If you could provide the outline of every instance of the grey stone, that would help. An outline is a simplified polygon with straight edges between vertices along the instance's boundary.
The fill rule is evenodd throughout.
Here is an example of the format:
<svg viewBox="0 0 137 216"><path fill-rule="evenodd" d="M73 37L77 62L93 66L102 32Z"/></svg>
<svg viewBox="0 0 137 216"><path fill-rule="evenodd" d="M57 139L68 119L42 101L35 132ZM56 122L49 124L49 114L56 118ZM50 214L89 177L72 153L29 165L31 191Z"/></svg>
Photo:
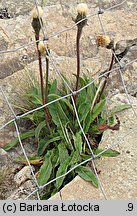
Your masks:
<svg viewBox="0 0 137 216"><path fill-rule="evenodd" d="M7 164L8 160L8 154L4 149L0 148L0 166Z"/></svg>
<svg viewBox="0 0 137 216"><path fill-rule="evenodd" d="M12 193L7 199L8 200L24 200L34 189L35 191L35 185L33 181L31 180L26 181L23 185L22 185L18 188L15 189ZM37 199L35 195L34 195L30 197L31 201L33 199Z"/></svg>
<svg viewBox="0 0 137 216"><path fill-rule="evenodd" d="M27 166L23 167L14 177L14 180L17 186L19 186L26 181L32 179L32 176L31 171L29 166ZM34 168L33 166L33 170L34 172Z"/></svg>

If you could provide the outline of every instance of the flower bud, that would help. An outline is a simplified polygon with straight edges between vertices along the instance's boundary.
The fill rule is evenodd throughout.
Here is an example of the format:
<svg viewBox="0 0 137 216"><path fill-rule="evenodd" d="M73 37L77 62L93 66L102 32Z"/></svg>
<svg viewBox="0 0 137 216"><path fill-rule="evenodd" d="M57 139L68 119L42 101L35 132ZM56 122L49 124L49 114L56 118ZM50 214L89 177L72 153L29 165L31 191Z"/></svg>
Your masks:
<svg viewBox="0 0 137 216"><path fill-rule="evenodd" d="M79 3L81 4L78 4L77 9L77 13L81 15L82 16L86 16L88 12L88 9L87 4L83 3Z"/></svg>
<svg viewBox="0 0 137 216"><path fill-rule="evenodd" d="M38 18L38 15L41 19L43 16L43 11L42 7L38 6L38 8L35 6L32 11L32 16L34 19ZM39 13L38 14L38 12L39 12Z"/></svg>
<svg viewBox="0 0 137 216"><path fill-rule="evenodd" d="M41 55L45 55L46 51L45 50L44 42L42 41L41 40L38 44L38 49L41 54Z"/></svg>
<svg viewBox="0 0 137 216"><path fill-rule="evenodd" d="M87 23L87 17L86 17L88 10L87 4L83 3L79 4L78 3L77 10L77 14L78 12L76 19L73 19L77 25L79 29L81 29L82 31L82 29Z"/></svg>
<svg viewBox="0 0 137 216"><path fill-rule="evenodd" d="M114 44L113 40L111 40L109 36L101 35L99 36L97 36L96 41L97 45L103 47L104 47L108 49L112 49Z"/></svg>

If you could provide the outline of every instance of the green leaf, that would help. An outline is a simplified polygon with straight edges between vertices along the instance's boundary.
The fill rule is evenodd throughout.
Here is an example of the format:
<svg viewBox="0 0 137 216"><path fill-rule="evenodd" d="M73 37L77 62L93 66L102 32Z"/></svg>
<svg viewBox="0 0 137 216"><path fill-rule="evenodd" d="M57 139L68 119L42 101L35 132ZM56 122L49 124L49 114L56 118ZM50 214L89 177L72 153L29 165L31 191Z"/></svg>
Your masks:
<svg viewBox="0 0 137 216"><path fill-rule="evenodd" d="M41 157L35 156L29 157L28 155L28 159L31 165L32 163L34 165L43 163L43 158ZM19 156L14 159L14 160L19 163L23 164L28 165L28 162L27 162L25 157L23 156Z"/></svg>
<svg viewBox="0 0 137 216"><path fill-rule="evenodd" d="M40 111L35 111L33 114L33 120L36 124L37 125L43 121L45 120L45 114L43 110L38 110Z"/></svg>
<svg viewBox="0 0 137 216"><path fill-rule="evenodd" d="M62 138L59 136L55 137L54 137L50 139L49 138L41 139L38 146L38 154L39 156L43 154L45 150L48 146L50 144L60 140Z"/></svg>
<svg viewBox="0 0 137 216"><path fill-rule="evenodd" d="M7 144L2 148L6 151L7 151L14 147L19 143L19 139L17 138L15 139L8 144ZM20 135L21 140L23 140L30 137L35 136L35 131L33 130L31 130L27 132Z"/></svg>
<svg viewBox="0 0 137 216"><path fill-rule="evenodd" d="M121 154L119 152L115 150L114 150L111 149L107 150L99 156L111 157L115 157ZM102 152L104 150L100 149L96 149L94 153L95 154L97 155L98 154Z"/></svg>
<svg viewBox="0 0 137 216"><path fill-rule="evenodd" d="M88 112L90 113L88 114L84 124L84 128L85 134L89 129L89 128L92 122L96 119L103 109L105 104L105 100L106 99L102 100L98 103L96 104L94 108L92 113Z"/></svg>
<svg viewBox="0 0 137 216"><path fill-rule="evenodd" d="M108 119L108 123L109 125L113 125L114 123L114 116L110 116Z"/></svg>
<svg viewBox="0 0 137 216"><path fill-rule="evenodd" d="M49 151L45 156L43 165L41 167L39 171L38 182L39 185L41 186L47 183L52 173L52 170L53 166L52 168L51 157L52 151Z"/></svg>
<svg viewBox="0 0 137 216"><path fill-rule="evenodd" d="M62 86L61 93L63 90L64 95L66 95L70 94L70 90L66 84L67 83L68 83L69 86L70 84L70 83L66 77L65 78L64 74L61 73L61 75L64 79L66 82L66 83L62 80Z"/></svg>
<svg viewBox="0 0 137 216"><path fill-rule="evenodd" d="M57 177L58 177L66 173L70 162L72 157L71 154L60 166L58 169L56 176ZM56 187L58 191L61 186L64 180L65 177L66 176L62 177L56 180L55 187L56 185Z"/></svg>
<svg viewBox="0 0 137 216"><path fill-rule="evenodd" d="M80 167L76 168L76 171L81 178L82 178L86 181L91 182L94 186L98 188L98 181L95 175L92 170L88 167L78 166Z"/></svg>
<svg viewBox="0 0 137 216"><path fill-rule="evenodd" d="M46 123L45 120L43 121L39 124L35 130L35 138L37 138L38 140L41 130L45 127Z"/></svg>
<svg viewBox="0 0 137 216"><path fill-rule="evenodd" d="M80 91L82 92L79 92L77 99L77 103L76 104L77 110L78 110L80 106L83 102L83 100L84 102L86 97L87 99L87 93L85 88L84 90Z"/></svg>
<svg viewBox="0 0 137 216"><path fill-rule="evenodd" d="M37 106L38 106L41 105L39 106L43 105L42 102L42 100L40 96L34 93L28 93L27 95L28 99L29 97L31 101Z"/></svg>
<svg viewBox="0 0 137 216"><path fill-rule="evenodd" d="M61 121L59 117L59 122L61 130L58 130L58 131L61 136L62 137L63 137L67 144L68 142L68 138L64 127L63 126L62 122Z"/></svg>
<svg viewBox="0 0 137 216"><path fill-rule="evenodd" d="M63 103L62 102L68 107L71 112L75 112L74 111L73 107L68 99L64 98L63 99L62 98L60 102L59 100L59 103ZM48 96L51 102L53 100L58 99L61 97L55 94L49 94L49 96Z"/></svg>
<svg viewBox="0 0 137 216"><path fill-rule="evenodd" d="M81 104L78 109L78 114L80 122L84 120L86 119L84 118L86 118L88 113L90 109L90 103L86 102L85 102Z"/></svg>
<svg viewBox="0 0 137 216"><path fill-rule="evenodd" d="M87 160L91 158L93 156L86 154L82 153L81 156L83 160Z"/></svg>
<svg viewBox="0 0 137 216"><path fill-rule="evenodd" d="M82 138L79 132L77 132L76 135L73 135L74 143L75 148L79 153L80 155L82 152L82 147L83 141L82 143Z"/></svg>
<svg viewBox="0 0 137 216"><path fill-rule="evenodd" d="M96 88L97 90L95 83L93 82L89 87L88 85L87 92L87 93L90 99L90 100L92 104L93 98L94 98L96 93ZM92 80L90 82L94 80L92 78ZM88 81L88 83L89 83L89 82Z"/></svg>
<svg viewBox="0 0 137 216"><path fill-rule="evenodd" d="M81 157L78 151L76 151L72 153L72 158L70 162L71 167L72 167L81 161Z"/></svg>
<svg viewBox="0 0 137 216"><path fill-rule="evenodd" d="M63 125L68 124L66 123L70 121L69 120L66 114L66 110L63 110L63 108L60 102L60 101L57 102L52 104L48 106L49 111L52 117L53 122L58 126L60 126L60 124L59 119L60 119ZM51 101L52 101L58 97L58 95L56 98L56 96L52 94L53 95L49 95L48 97L50 102Z"/></svg>
<svg viewBox="0 0 137 216"><path fill-rule="evenodd" d="M55 169L55 167L59 165L59 154L58 149L55 149L54 147L53 153L51 159L53 168Z"/></svg>
<svg viewBox="0 0 137 216"><path fill-rule="evenodd" d="M49 90L49 94L56 94L57 92L57 80L54 80L52 84L50 86Z"/></svg>
<svg viewBox="0 0 137 216"><path fill-rule="evenodd" d="M84 87L87 83L85 82L84 78L80 76L79 79L79 84L80 88ZM76 77L78 76L76 74L72 74Z"/></svg>
<svg viewBox="0 0 137 216"><path fill-rule="evenodd" d="M108 116L110 116L118 113L119 112L123 111L123 110L131 108L131 105L127 104L123 104L125 105L121 105L117 106L110 110L110 113L109 111Z"/></svg>
<svg viewBox="0 0 137 216"><path fill-rule="evenodd" d="M59 156L60 164L62 164L66 159L69 155L68 156L68 151L64 143L60 143L58 146Z"/></svg>

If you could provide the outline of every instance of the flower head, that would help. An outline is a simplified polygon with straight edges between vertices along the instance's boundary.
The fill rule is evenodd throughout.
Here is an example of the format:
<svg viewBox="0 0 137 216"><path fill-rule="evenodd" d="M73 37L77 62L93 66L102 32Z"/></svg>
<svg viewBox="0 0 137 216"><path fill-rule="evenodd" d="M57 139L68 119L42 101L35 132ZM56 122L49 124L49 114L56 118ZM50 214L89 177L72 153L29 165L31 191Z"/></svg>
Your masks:
<svg viewBox="0 0 137 216"><path fill-rule="evenodd" d="M43 16L43 10L41 6L38 6L38 8L35 6L32 11L32 16L34 19L38 18L38 15L41 19Z"/></svg>
<svg viewBox="0 0 137 216"><path fill-rule="evenodd" d="M78 4L77 9L77 13L81 15L82 16L86 16L88 12L88 8L87 4L83 3L79 3L81 4Z"/></svg>
<svg viewBox="0 0 137 216"><path fill-rule="evenodd" d="M97 45L103 47L110 49L113 47L113 40L111 40L109 36L101 35L99 36L97 36L96 41Z"/></svg>
<svg viewBox="0 0 137 216"><path fill-rule="evenodd" d="M43 55L46 53L44 43L45 42L41 41L38 43L38 49L42 56Z"/></svg>

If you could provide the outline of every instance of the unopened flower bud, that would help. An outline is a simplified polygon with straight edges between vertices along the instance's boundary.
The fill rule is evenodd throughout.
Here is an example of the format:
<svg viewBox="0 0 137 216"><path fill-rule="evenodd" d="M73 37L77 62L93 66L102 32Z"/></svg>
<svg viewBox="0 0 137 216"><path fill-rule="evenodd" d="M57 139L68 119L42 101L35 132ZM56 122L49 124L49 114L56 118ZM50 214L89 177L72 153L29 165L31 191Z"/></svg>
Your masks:
<svg viewBox="0 0 137 216"><path fill-rule="evenodd" d="M107 48L108 49L112 49L114 45L114 41L110 39L110 37L109 36L101 35L99 36L97 36L96 41L97 45L103 47Z"/></svg>
<svg viewBox="0 0 137 216"><path fill-rule="evenodd" d="M42 18L43 16L43 11L42 7L38 6L38 7L35 6L32 11L32 17L35 19L39 17Z"/></svg>
<svg viewBox="0 0 137 216"><path fill-rule="evenodd" d="M76 19L73 19L79 28L82 30L82 29L87 23L87 17L86 17L88 10L87 4L83 3L79 4L78 3L77 10L77 14L78 12Z"/></svg>
<svg viewBox="0 0 137 216"><path fill-rule="evenodd" d="M38 44L38 49L41 54L41 55L45 55L46 51L45 50L44 42L42 41L41 40Z"/></svg>
<svg viewBox="0 0 137 216"><path fill-rule="evenodd" d="M32 11L32 15L33 19L32 18L32 23L31 23L33 28L35 32L35 35L39 36L40 31L41 27L41 23L43 25L42 17L43 15L43 9L39 6L37 7L35 6Z"/></svg>
<svg viewBox="0 0 137 216"><path fill-rule="evenodd" d="M77 9L77 13L81 15L82 16L86 16L88 12L88 8L87 4L83 3L79 3L81 4L78 4Z"/></svg>

